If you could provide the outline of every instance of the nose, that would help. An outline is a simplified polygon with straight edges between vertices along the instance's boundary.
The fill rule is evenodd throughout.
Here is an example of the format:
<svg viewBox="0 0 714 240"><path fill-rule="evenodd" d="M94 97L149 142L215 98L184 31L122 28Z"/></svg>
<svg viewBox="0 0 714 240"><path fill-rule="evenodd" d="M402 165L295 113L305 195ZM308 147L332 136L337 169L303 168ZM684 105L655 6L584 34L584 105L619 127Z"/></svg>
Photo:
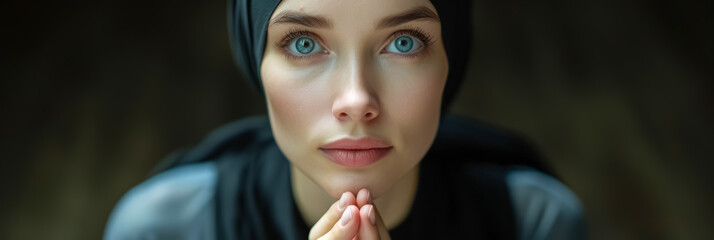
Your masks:
<svg viewBox="0 0 714 240"><path fill-rule="evenodd" d="M342 86L339 90L338 95L333 102L332 109L333 116L340 121L353 121L366 123L378 117L380 113L380 109L378 100L374 93L370 91L369 84L365 77L365 72L369 72L363 67L357 66L353 66L349 72L349 76L345 76L345 81L340 81Z"/></svg>

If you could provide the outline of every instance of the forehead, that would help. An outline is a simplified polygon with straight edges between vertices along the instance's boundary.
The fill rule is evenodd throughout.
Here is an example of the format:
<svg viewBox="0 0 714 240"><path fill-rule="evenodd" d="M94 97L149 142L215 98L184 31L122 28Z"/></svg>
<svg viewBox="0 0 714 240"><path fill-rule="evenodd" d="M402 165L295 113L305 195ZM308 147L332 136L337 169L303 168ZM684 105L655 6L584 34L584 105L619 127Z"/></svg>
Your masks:
<svg viewBox="0 0 714 240"><path fill-rule="evenodd" d="M425 7L436 13L432 4L427 0L347 0L343 1L329 0L283 0L278 6L271 16L271 21L274 21L276 17L286 12L291 12L324 17L332 24L339 26L345 23L353 23L358 22L362 24L368 24L375 25L385 17L419 7Z"/></svg>

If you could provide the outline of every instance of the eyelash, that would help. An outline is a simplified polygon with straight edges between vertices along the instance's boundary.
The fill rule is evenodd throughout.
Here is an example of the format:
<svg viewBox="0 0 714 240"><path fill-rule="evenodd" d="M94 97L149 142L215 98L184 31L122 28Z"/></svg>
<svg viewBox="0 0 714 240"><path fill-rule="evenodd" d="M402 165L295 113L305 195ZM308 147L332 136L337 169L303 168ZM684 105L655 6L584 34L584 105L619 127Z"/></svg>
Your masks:
<svg viewBox="0 0 714 240"><path fill-rule="evenodd" d="M421 29L419 28L408 28L396 31L390 35L389 40L390 43L395 39L402 36L407 35L414 37L421 41L423 50L417 52L412 54L398 54L398 55L409 58L414 58L426 52L434 42L433 37ZM284 55L290 59L297 60L313 57L316 54L304 55L296 55L291 53L289 49L289 45L294 40L300 37L307 36L311 37L320 44L320 38L315 34L309 31L301 30L290 30L281 40L276 43L276 47L280 49L284 52Z"/></svg>
<svg viewBox="0 0 714 240"><path fill-rule="evenodd" d="M430 48L434 41L432 36L427 33L423 30L419 28L406 28L408 29L403 29L395 32L388 38L390 43L399 37L407 35L417 38L418 40L422 42L422 50L416 52L411 54L397 54L403 57L410 58L414 58L419 56L427 52Z"/></svg>
<svg viewBox="0 0 714 240"><path fill-rule="evenodd" d="M311 37L320 45L319 37L315 34L309 31L301 30L290 30L280 41L276 43L276 48L281 49L286 57L292 60L296 60L305 59L309 58L314 57L315 54L303 55L297 55L290 53L289 46L292 41L300 37L307 36Z"/></svg>

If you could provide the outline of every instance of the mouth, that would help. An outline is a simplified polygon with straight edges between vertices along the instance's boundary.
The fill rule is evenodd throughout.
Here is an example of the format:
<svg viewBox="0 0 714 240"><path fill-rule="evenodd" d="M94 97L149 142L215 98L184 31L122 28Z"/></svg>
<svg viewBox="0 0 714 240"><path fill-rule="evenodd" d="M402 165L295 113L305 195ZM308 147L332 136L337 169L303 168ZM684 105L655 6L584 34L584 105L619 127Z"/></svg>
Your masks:
<svg viewBox="0 0 714 240"><path fill-rule="evenodd" d="M366 137L359 139L350 139L346 138L335 141L322 146L319 149L328 159L340 165L347 167L366 167L380 160L392 150L393 146L388 143L374 138Z"/></svg>

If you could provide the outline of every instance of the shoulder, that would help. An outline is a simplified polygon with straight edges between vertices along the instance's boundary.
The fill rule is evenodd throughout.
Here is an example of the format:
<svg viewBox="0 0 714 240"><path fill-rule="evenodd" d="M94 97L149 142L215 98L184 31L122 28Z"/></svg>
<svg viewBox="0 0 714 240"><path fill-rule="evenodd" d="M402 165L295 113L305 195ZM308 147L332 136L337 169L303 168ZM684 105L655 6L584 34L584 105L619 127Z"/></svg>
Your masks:
<svg viewBox="0 0 714 240"><path fill-rule="evenodd" d="M584 239L586 234L585 223L580 202L576 195L566 186L554 177L546 163L539 154L524 137L509 131L480 122L456 116L445 116L441 122L437 137L428 156L440 160L429 165L450 173L448 177L456 184L457 192L484 206L478 209L483 213L486 222L494 228L506 227L500 230L508 232L515 228L519 239ZM447 160L450 164L443 164Z"/></svg>
<svg viewBox="0 0 714 240"><path fill-rule="evenodd" d="M205 162L228 156L229 158L233 158L237 155L251 154L274 143L269 121L267 116L261 115L240 119L224 125L214 130L204 139L197 145L187 150L175 152L161 161L154 170L155 174L182 165L200 162Z"/></svg>
<svg viewBox="0 0 714 240"><path fill-rule="evenodd" d="M510 193L515 217L515 222L519 239L586 239L585 223L580 202L576 195L562 183L549 175L528 167L514 166L505 174L505 181Z"/></svg>
<svg viewBox="0 0 714 240"><path fill-rule="evenodd" d="M217 175L217 170L213 162L206 162L177 167L158 174L130 190L118 203L112 213L106 227L104 238L109 240L121 239L210 239L214 237L213 220L214 197Z"/></svg>
<svg viewBox="0 0 714 240"><path fill-rule="evenodd" d="M473 163L498 165L502 166L507 165L526 165L547 173L551 172L549 168L542 159L540 155L532 146L525 137L505 129L467 118L453 115L446 115L441 118L439 129L435 140L430 150L433 155L437 155L441 158L451 159L467 165ZM463 157L465 156L478 156L475 158Z"/></svg>

